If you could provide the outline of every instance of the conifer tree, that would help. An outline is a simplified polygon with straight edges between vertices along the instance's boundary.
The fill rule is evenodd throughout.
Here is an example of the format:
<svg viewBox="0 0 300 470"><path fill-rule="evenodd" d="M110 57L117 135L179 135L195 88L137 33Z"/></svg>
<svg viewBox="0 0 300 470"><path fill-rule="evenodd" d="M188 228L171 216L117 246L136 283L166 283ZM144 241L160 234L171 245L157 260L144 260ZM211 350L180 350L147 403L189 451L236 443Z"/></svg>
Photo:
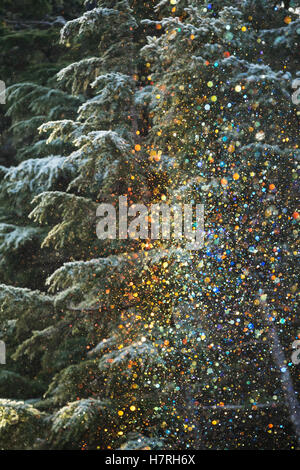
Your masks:
<svg viewBox="0 0 300 470"><path fill-rule="evenodd" d="M58 42L60 29L65 22L76 15L81 7L79 0L72 0L72 2L65 2L61 0L21 1L2 0L0 7L0 79L5 82L6 87L22 82L30 82L45 86L50 84L53 79L54 74L67 64L74 60L76 55L68 49L62 47ZM18 144L9 130L11 123L9 116L5 116L5 107L1 106L1 114L0 163L6 166L10 166L15 163L14 157Z"/></svg>
<svg viewBox="0 0 300 470"><path fill-rule="evenodd" d="M11 273L2 277L0 329L8 348L8 367L0 375L0 448L111 449L292 448L297 440L297 402L292 390L287 390L287 370L292 364L282 364L283 346L287 352L295 334L296 277L293 270L297 216L295 188L295 161L299 152L297 140L298 113L291 99L293 82L299 68L295 45L299 39L299 15L279 3L246 0L209 3L189 0L148 2L99 0L85 3L86 12L63 25L60 42L79 57L57 73L57 84L22 83L8 89L9 109L16 141L18 166L2 169L1 197L6 204L3 209L2 248L8 267L18 270L17 282L11 282ZM205 203L205 249L191 252L185 240L98 240L96 234L96 210L99 203L117 204L119 195L127 196L128 203ZM32 259L32 273L13 265L12 252L35 238L42 245ZM45 287L38 281L47 277Z"/></svg>
<svg viewBox="0 0 300 470"><path fill-rule="evenodd" d="M228 445L230 436L235 447L252 446L277 446L281 438L273 435L271 442L264 438L264 433L253 432L250 420L257 420L260 427L277 424L282 427L286 438L294 433L299 437L299 409L288 371L293 365L289 359L292 341L297 337L295 304L296 280L293 258L296 254L296 245L298 213L295 192L296 163L299 153L299 112L291 99L293 82L300 70L296 47L299 42L299 13L289 11L280 4L260 1L230 2L178 2L171 8L168 1L159 3L165 16L160 22L165 34L150 40L144 50L151 64L151 76L155 85L164 92L157 96L152 133L158 147L168 149L169 156L174 158L173 191L183 184L189 188L189 197L204 198L206 210L207 249L201 259L193 290L199 316L209 337L214 368L209 381L199 387L199 407L205 402L219 410L211 414L216 433L208 425L205 432L211 441L214 435L221 436L221 449ZM237 434L235 419L247 423L243 430L247 443ZM223 412L230 403L235 412ZM174 18L166 16L169 8L175 14ZM197 254L193 261L199 263ZM292 438L288 445L295 445ZM284 347L286 356L280 353ZM286 416L282 425L282 415Z"/></svg>

